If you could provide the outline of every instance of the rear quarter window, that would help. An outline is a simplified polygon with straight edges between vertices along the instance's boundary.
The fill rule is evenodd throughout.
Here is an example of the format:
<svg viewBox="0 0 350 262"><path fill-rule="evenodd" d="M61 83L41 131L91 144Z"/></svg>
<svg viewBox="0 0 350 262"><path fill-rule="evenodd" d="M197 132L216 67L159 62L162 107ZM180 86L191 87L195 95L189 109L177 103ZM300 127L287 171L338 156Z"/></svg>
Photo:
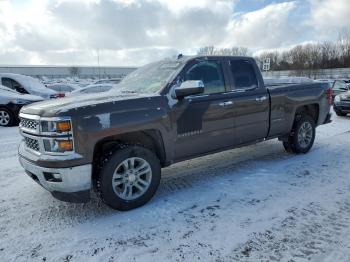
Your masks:
<svg viewBox="0 0 350 262"><path fill-rule="evenodd" d="M230 65L234 83L234 88L237 89L250 89L257 88L258 86L257 78L255 72L253 65L248 61L242 60L230 60Z"/></svg>

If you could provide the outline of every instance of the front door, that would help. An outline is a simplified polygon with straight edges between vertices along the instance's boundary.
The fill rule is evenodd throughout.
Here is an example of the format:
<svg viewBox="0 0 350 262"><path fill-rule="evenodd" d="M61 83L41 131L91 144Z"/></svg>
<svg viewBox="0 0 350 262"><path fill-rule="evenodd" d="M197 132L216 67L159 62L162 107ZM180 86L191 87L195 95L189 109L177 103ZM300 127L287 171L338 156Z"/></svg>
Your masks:
<svg viewBox="0 0 350 262"><path fill-rule="evenodd" d="M231 145L234 137L233 131L234 125L233 104L227 91L225 77L223 72L222 61L213 59L212 60L196 61L186 66L181 76L183 81L190 80L202 80L204 84L204 93L199 95L187 97L179 101L174 108L174 121L176 124L177 135L175 145L175 158L178 160L185 159L196 155L200 155L224 147Z"/></svg>

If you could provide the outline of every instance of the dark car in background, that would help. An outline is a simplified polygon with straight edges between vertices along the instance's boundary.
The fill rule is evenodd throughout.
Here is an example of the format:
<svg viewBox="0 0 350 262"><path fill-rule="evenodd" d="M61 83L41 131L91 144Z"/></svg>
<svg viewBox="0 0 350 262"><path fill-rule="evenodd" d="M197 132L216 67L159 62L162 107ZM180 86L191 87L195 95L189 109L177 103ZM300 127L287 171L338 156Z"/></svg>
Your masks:
<svg viewBox="0 0 350 262"><path fill-rule="evenodd" d="M333 108L335 112L338 116L345 116L350 113L350 91L348 91L340 94L335 97L334 102Z"/></svg>
<svg viewBox="0 0 350 262"><path fill-rule="evenodd" d="M335 80L332 87L333 93L333 99L338 95L342 93L346 92L350 90L350 81L348 80Z"/></svg>
<svg viewBox="0 0 350 262"><path fill-rule="evenodd" d="M0 126L10 126L18 122L18 115L21 108L25 105L32 104L30 103L41 101L44 99L38 96L23 94L17 92L4 86L0 85Z"/></svg>
<svg viewBox="0 0 350 262"><path fill-rule="evenodd" d="M27 76L18 74L8 73L0 73L0 85L5 86L8 88L13 90L19 93L32 95L39 96L45 99L49 99L56 98L58 97L56 92L53 90L47 88L38 80L34 78Z"/></svg>

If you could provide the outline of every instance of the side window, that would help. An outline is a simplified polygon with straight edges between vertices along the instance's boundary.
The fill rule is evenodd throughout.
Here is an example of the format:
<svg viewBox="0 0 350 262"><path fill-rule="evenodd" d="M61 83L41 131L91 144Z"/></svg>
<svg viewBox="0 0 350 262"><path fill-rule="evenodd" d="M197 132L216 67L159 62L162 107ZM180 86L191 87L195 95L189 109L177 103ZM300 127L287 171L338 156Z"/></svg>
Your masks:
<svg viewBox="0 0 350 262"><path fill-rule="evenodd" d="M247 61L241 60L234 60L230 61L231 66L231 70L233 77L234 81L234 85L236 89L245 89L256 88L258 87L257 78L253 67L251 63Z"/></svg>
<svg viewBox="0 0 350 262"><path fill-rule="evenodd" d="M205 62L200 62L196 64L189 68L185 74L184 80L202 80L204 84L204 93L207 94L218 93L225 92L225 86L223 74L221 66L217 61L203 61Z"/></svg>
<svg viewBox="0 0 350 262"><path fill-rule="evenodd" d="M11 89L14 89L12 85L12 80L8 78L2 78L2 85L7 87Z"/></svg>
<svg viewBox="0 0 350 262"><path fill-rule="evenodd" d="M13 80L12 79L12 83L13 87L17 92L25 94L29 94L28 93L17 81Z"/></svg>
<svg viewBox="0 0 350 262"><path fill-rule="evenodd" d="M12 79L8 78L2 78L2 85L6 86L7 87L20 93L28 94L28 92L16 81Z"/></svg>

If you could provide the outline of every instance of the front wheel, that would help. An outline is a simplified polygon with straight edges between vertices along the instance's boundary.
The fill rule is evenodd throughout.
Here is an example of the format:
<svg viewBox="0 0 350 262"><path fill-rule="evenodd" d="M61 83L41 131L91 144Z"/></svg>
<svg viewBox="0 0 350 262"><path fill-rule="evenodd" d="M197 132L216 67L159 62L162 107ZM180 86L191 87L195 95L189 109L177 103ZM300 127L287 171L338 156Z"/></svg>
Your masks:
<svg viewBox="0 0 350 262"><path fill-rule="evenodd" d="M288 141L282 143L286 151L290 153L300 154L301 153L306 153L312 148L315 138L315 122L313 118L308 115L303 115L294 123L293 129L288 138Z"/></svg>
<svg viewBox="0 0 350 262"><path fill-rule="evenodd" d="M103 165L96 184L98 194L103 201L113 209L124 211L136 208L141 206L148 202L154 195L160 183L161 169L159 160L153 152L141 146L128 146L118 150L107 159Z"/></svg>
<svg viewBox="0 0 350 262"><path fill-rule="evenodd" d="M12 125L13 124L15 120L13 115L12 112L5 108L0 108L0 126L2 126L7 127Z"/></svg>

